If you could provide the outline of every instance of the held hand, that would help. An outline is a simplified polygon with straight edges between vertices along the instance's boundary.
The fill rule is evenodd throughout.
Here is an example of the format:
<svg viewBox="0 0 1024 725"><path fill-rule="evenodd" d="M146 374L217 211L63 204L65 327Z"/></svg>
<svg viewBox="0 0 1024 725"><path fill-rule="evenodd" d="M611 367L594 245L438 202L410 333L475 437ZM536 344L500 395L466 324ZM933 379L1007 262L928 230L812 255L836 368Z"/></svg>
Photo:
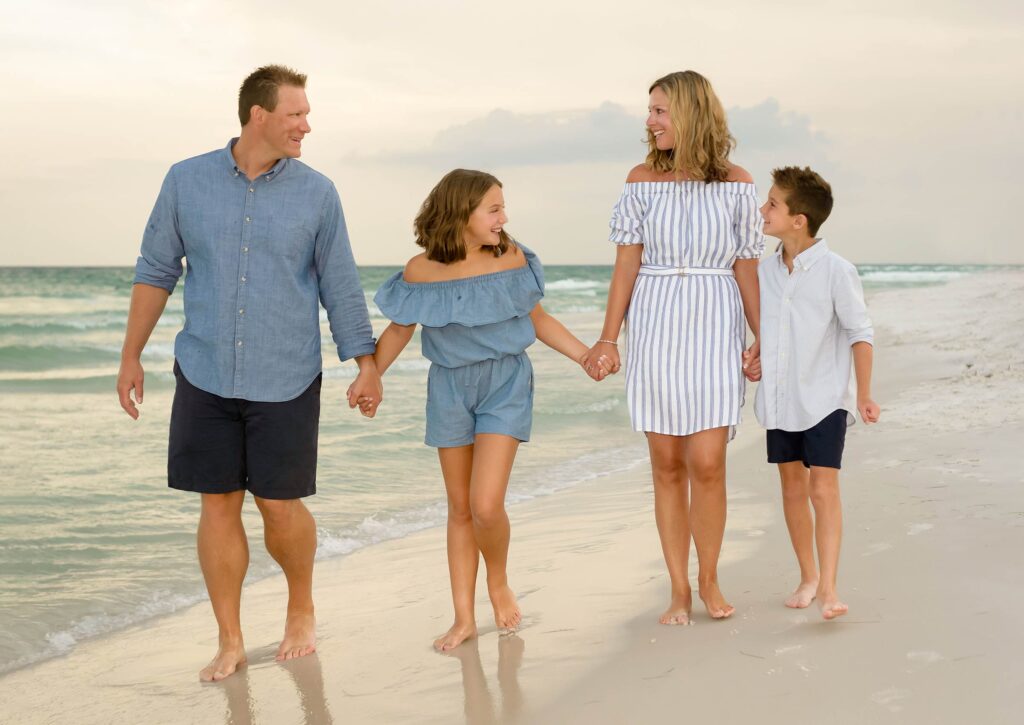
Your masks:
<svg viewBox="0 0 1024 725"><path fill-rule="evenodd" d="M603 379L604 375L618 373L621 367L620 356L616 345L609 342L598 341L581 359L581 364L590 376L597 380ZM602 367L606 374L596 378L596 375Z"/></svg>
<svg viewBox="0 0 1024 725"><path fill-rule="evenodd" d="M874 400L869 397L858 398L857 406L863 421L867 424L875 423L879 420L880 414L880 406Z"/></svg>
<svg viewBox="0 0 1024 725"><path fill-rule="evenodd" d="M578 361L585 373L595 381L601 381L610 373L612 365L611 361L606 356L602 355L594 359L590 356L592 352L588 350Z"/></svg>
<svg viewBox="0 0 1024 725"><path fill-rule="evenodd" d="M375 416L378 406L383 400L383 387L381 379L375 367L371 365L362 369L357 377L347 390L347 398L350 409L358 406L362 415L371 418Z"/></svg>
<svg viewBox="0 0 1024 725"><path fill-rule="evenodd" d="M137 420L140 414L136 406L136 401L140 406L143 402L144 370L139 359L128 359L122 358L116 384L120 405L131 418ZM130 393L134 388L134 402Z"/></svg>
<svg viewBox="0 0 1024 725"><path fill-rule="evenodd" d="M749 382L758 382L761 378L760 346L759 339L755 341L748 350L744 351L742 355L742 365L743 373Z"/></svg>

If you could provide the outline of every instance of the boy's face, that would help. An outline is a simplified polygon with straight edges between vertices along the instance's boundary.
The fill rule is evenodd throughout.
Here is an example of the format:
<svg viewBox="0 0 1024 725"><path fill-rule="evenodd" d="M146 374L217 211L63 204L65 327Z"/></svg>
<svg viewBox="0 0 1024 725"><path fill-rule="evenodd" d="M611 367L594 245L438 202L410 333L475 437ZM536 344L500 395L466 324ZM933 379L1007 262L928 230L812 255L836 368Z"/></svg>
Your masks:
<svg viewBox="0 0 1024 725"><path fill-rule="evenodd" d="M791 215L785 200L785 194L774 184L769 191L767 202L759 209L764 221L763 231L766 235L778 238L791 235L802 228L806 227L806 218L802 215Z"/></svg>

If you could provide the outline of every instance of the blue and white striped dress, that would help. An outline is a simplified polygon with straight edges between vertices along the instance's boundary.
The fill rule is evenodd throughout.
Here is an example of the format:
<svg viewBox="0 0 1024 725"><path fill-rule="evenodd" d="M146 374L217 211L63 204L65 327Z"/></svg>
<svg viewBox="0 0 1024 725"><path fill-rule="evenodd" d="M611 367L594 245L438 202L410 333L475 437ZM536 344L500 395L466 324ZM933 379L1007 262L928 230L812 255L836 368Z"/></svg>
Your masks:
<svg viewBox="0 0 1024 725"><path fill-rule="evenodd" d="M755 185L741 182L664 181L627 183L610 219L611 241L618 245L644 244L642 264L627 313L626 385L633 430L681 436L719 427L735 427L740 421L745 388L742 366L745 324L739 288L730 270L737 259L759 259L765 247Z"/></svg>

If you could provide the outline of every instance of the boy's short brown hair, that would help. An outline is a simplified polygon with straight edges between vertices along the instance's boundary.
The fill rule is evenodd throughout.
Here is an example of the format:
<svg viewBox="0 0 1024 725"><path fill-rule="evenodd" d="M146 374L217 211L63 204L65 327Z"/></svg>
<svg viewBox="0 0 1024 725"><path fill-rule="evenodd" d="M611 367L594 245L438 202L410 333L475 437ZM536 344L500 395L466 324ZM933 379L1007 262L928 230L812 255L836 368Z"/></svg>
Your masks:
<svg viewBox="0 0 1024 725"><path fill-rule="evenodd" d="M257 69L244 80L239 90L238 103L238 112L241 125L245 126L249 121L252 106L257 105L269 111L273 111L276 107L278 98L278 89L282 84L305 89L307 76L285 66L272 64Z"/></svg>
<svg viewBox="0 0 1024 725"><path fill-rule="evenodd" d="M801 214L807 218L809 235L814 237L831 212L833 205L831 186L818 174L808 167L783 167L772 170L773 183L785 194L785 202L792 217Z"/></svg>

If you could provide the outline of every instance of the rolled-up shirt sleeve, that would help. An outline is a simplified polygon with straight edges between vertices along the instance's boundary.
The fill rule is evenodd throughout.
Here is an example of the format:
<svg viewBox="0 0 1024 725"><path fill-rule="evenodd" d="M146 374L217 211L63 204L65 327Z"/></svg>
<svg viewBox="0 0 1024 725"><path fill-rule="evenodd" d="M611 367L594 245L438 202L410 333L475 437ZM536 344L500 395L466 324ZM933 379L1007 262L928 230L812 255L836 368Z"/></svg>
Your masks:
<svg viewBox="0 0 1024 725"><path fill-rule="evenodd" d="M320 227L316 237L314 260L318 277L320 301L327 312L331 332L341 361L375 352L375 345L365 299L352 252L341 203L335 187L331 185L323 204Z"/></svg>
<svg viewBox="0 0 1024 725"><path fill-rule="evenodd" d="M840 274L836 274L833 279L833 297L835 311L842 329L846 335L850 345L860 342L866 342L873 345L873 327L865 304L862 284L856 269L852 264L846 264Z"/></svg>
<svg viewBox="0 0 1024 725"><path fill-rule="evenodd" d="M183 243L179 231L174 173L173 167L165 177L162 187L144 231L140 254L137 260L133 284L144 284L164 289L171 294L183 272L182 259L185 255Z"/></svg>

